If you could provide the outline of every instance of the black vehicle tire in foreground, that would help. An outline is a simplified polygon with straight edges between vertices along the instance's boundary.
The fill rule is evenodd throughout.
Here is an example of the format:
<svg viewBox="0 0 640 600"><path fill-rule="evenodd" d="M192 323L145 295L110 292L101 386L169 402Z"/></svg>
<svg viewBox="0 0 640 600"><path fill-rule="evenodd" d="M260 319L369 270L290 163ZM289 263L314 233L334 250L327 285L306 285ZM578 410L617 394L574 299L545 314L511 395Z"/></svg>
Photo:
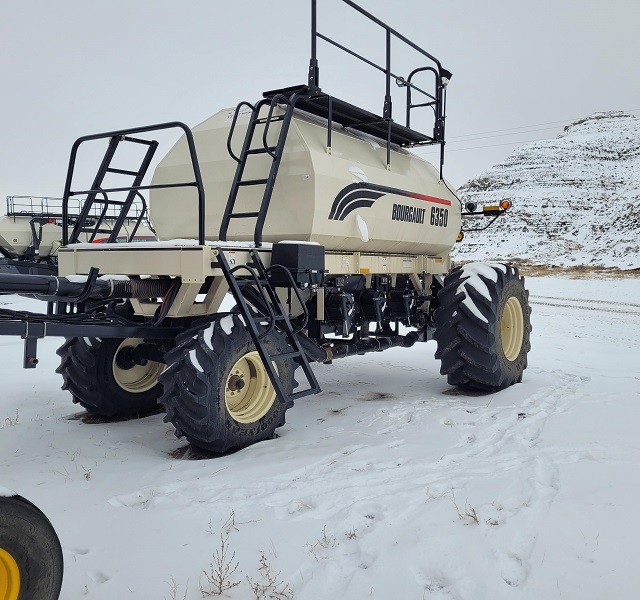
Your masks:
<svg viewBox="0 0 640 600"><path fill-rule="evenodd" d="M527 365L527 355L530 349L530 308L528 302L528 292L524 286L524 278L520 276L517 269L509 265L492 263L480 263L455 268L445 277L444 286L439 292L437 298L439 305L435 312L437 350L435 356L441 360L441 374L446 375L449 384L457 387L493 391L500 390L522 380L523 372Z"/></svg>
<svg viewBox="0 0 640 600"><path fill-rule="evenodd" d="M201 322L179 336L176 341L176 347L166 355L168 369L159 377L165 391L160 401L165 405L167 413L164 420L174 425L177 437L185 437L195 447L214 453L236 450L273 437L275 430L285 423L285 413L294 402L284 403L279 399L250 336L239 316L222 314ZM294 373L299 364L290 358L273 361L286 394L290 394L296 386ZM274 329L262 339L271 356L291 351L291 347L281 333Z"/></svg>
<svg viewBox="0 0 640 600"><path fill-rule="evenodd" d="M69 338L56 352L61 358L61 365L55 370L63 376L63 389L70 391L74 401L93 414L110 418L131 418L143 416L158 409L158 400L162 392L162 387L158 382L158 377L165 368L164 364L148 360L144 366L127 359L127 352L144 341L136 338L118 339L82 338Z"/></svg>
<svg viewBox="0 0 640 600"><path fill-rule="evenodd" d="M59 540L52 525L45 515L34 505L20 496L0 496L0 598L11 600L25 599L54 600L59 598L63 575L63 555Z"/></svg>

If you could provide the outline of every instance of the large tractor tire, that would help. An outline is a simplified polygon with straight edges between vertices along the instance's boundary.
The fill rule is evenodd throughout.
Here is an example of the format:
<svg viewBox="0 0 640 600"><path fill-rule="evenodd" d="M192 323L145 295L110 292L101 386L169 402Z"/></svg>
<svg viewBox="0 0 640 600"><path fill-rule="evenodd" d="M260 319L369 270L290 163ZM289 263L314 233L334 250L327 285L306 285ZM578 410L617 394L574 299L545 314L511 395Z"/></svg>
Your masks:
<svg viewBox="0 0 640 600"><path fill-rule="evenodd" d="M527 355L530 349L530 308L528 302L528 292L524 286L524 278L519 276L517 269L509 265L494 263L478 263L455 268L445 277L444 286L437 295L438 307L435 312L437 350L435 356L441 360L441 374L447 375L448 383L457 387L493 391L504 389L522 380L523 372L527 365Z"/></svg>
<svg viewBox="0 0 640 600"><path fill-rule="evenodd" d="M158 377L165 368L164 364L149 360L143 366L127 359L127 352L144 341L136 338L118 339L82 338L70 338L56 352L61 358L61 363L56 371L62 375L63 379L62 389L70 391L74 401L93 414L110 418L131 418L144 416L158 409L158 401L162 392L162 387L158 382Z"/></svg>
<svg viewBox="0 0 640 600"><path fill-rule="evenodd" d="M20 496L0 496L0 600L55 600L59 598L63 575L63 555L59 540L52 525L45 515L35 506Z"/></svg>
<svg viewBox="0 0 640 600"><path fill-rule="evenodd" d="M168 367L160 378L164 391L161 401L166 407L165 421L174 424L176 437L185 437L195 447L216 454L243 448L263 440L272 438L276 429L285 423L285 413L292 405L293 401L283 402L279 399L250 336L239 317L234 315L217 315L178 336L175 348L166 355ZM289 395L296 386L294 375L298 363L290 358L274 360L284 391ZM283 335L275 329L262 339L271 356L293 351Z"/></svg>

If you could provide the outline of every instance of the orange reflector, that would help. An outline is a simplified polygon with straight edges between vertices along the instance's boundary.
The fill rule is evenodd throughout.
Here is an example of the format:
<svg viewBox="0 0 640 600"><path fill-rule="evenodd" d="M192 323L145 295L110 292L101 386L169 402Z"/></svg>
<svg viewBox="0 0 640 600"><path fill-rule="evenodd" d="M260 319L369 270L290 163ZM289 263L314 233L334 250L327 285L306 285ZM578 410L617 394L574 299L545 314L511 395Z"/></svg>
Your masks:
<svg viewBox="0 0 640 600"><path fill-rule="evenodd" d="M511 207L511 202L508 200L504 200L500 202L500 208L506 211L507 210Z"/></svg>
<svg viewBox="0 0 640 600"><path fill-rule="evenodd" d="M483 212L495 212L500 210L500 207L498 206L489 205L483 207Z"/></svg>
<svg viewBox="0 0 640 600"><path fill-rule="evenodd" d="M462 231L460 231L457 237L456 242L461 242L464 237L464 235Z"/></svg>

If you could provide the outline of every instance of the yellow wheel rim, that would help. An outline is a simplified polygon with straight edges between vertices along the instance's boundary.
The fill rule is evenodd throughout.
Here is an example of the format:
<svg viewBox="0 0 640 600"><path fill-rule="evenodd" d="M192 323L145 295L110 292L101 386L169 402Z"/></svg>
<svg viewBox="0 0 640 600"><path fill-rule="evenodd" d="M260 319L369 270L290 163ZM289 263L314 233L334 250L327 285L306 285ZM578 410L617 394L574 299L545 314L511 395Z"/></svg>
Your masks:
<svg viewBox="0 0 640 600"><path fill-rule="evenodd" d="M17 600L20 588L20 574L18 566L13 556L0 547L0 600Z"/></svg>
<svg viewBox="0 0 640 600"><path fill-rule="evenodd" d="M246 354L234 364L229 373L225 387L225 403L230 416L239 423L254 423L264 416L272 406L276 398L276 392L270 380L261 358L256 350Z"/></svg>
<svg viewBox="0 0 640 600"><path fill-rule="evenodd" d="M128 369L124 369L117 364L116 358L118 354L123 348L130 347L134 348L143 342L143 339L135 338L131 338L123 341L118 348L114 356L112 364L114 378L120 387L126 391L132 393L142 393L152 388L157 384L159 375L163 372L165 365L154 361L148 361L146 365L135 365Z"/></svg>
<svg viewBox="0 0 640 600"><path fill-rule="evenodd" d="M517 298L512 296L506 303L503 310L500 327L502 347L505 357L510 361L514 361L519 355L522 346L524 333L524 320L522 307Z"/></svg>

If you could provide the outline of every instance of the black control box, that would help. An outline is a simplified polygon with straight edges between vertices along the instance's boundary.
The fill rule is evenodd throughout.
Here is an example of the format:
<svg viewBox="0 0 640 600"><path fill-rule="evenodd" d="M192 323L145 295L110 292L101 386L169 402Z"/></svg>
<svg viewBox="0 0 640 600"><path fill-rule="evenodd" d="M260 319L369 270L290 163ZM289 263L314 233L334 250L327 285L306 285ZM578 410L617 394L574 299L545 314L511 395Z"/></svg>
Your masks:
<svg viewBox="0 0 640 600"><path fill-rule="evenodd" d="M306 287L312 285L322 285L325 269L325 259L324 246L310 243L282 242L273 244L271 266L280 265L289 270L297 287ZM282 269L272 268L269 277L271 284L275 286L289 286L290 282L285 273Z"/></svg>

